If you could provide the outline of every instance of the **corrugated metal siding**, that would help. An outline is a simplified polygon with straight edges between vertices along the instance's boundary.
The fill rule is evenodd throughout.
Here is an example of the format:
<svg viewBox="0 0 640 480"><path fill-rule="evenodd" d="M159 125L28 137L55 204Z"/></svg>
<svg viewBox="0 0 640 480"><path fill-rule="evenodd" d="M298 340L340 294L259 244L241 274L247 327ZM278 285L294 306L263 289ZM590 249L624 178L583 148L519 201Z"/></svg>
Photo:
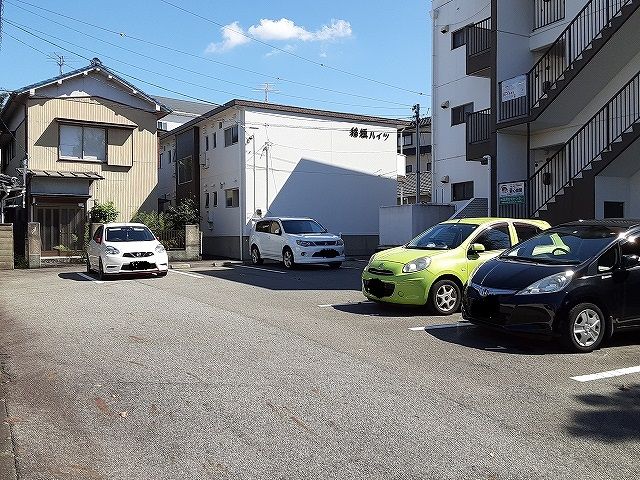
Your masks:
<svg viewBox="0 0 640 480"><path fill-rule="evenodd" d="M13 158L10 160L4 173L7 175L14 177L19 175L16 169L18 168L22 168L22 162L24 158L25 138L25 122L22 122L19 126L14 133L16 141ZM6 148L9 148L9 144L7 144Z"/></svg>
<svg viewBox="0 0 640 480"><path fill-rule="evenodd" d="M93 171L105 176L104 180L94 181L91 189L92 199L99 202L113 201L120 212L119 220L128 221L137 210L154 208L157 201L153 193L157 183L157 152L158 146L156 133L157 119L154 113L128 107L103 99L35 99L28 100L29 144L30 168L45 170L78 171ZM104 163L58 160L58 123L55 118L60 118L136 126L131 135L133 154L131 166L108 165Z"/></svg>

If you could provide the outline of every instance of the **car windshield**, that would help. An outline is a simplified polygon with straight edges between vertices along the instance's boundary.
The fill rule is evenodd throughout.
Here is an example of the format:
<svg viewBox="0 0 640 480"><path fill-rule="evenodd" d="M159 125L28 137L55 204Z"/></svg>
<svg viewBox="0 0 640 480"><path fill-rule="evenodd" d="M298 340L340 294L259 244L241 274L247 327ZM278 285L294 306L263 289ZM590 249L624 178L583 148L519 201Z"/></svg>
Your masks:
<svg viewBox="0 0 640 480"><path fill-rule="evenodd" d="M106 229L106 236L105 240L109 242L127 242L150 241L156 240L151 231L147 227L141 226L123 226L121 227L110 227Z"/></svg>
<svg viewBox="0 0 640 480"><path fill-rule="evenodd" d="M313 220L283 220L282 222L283 228L286 233L293 234L306 234L321 233L325 233L328 231L317 222Z"/></svg>
<svg viewBox="0 0 640 480"><path fill-rule="evenodd" d="M456 248L472 234L479 226L475 224L459 223L442 223L434 226L409 242L405 247L411 249L440 250L447 250Z"/></svg>
<svg viewBox="0 0 640 480"><path fill-rule="evenodd" d="M502 257L509 260L549 264L570 265L580 264L592 258L615 240L620 232L609 228L598 226L566 226L547 230L503 253Z"/></svg>

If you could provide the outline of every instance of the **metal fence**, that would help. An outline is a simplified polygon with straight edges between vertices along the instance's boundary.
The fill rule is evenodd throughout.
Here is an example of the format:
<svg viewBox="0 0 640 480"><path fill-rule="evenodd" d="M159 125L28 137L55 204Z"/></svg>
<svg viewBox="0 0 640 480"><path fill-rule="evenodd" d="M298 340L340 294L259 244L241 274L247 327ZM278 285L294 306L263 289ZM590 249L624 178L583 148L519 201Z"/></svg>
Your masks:
<svg viewBox="0 0 640 480"><path fill-rule="evenodd" d="M472 144L484 142L490 140L491 128L491 108L472 113L467 116L467 143Z"/></svg>
<svg viewBox="0 0 640 480"><path fill-rule="evenodd" d="M565 0L534 0L534 24L533 28L534 30L551 24L565 18Z"/></svg>
<svg viewBox="0 0 640 480"><path fill-rule="evenodd" d="M179 230L160 230L152 232L167 250L182 250L186 249L186 240L185 229L181 229Z"/></svg>
<svg viewBox="0 0 640 480"><path fill-rule="evenodd" d="M486 19L467 27L467 55L470 56L476 55L485 52L491 48L491 18Z"/></svg>

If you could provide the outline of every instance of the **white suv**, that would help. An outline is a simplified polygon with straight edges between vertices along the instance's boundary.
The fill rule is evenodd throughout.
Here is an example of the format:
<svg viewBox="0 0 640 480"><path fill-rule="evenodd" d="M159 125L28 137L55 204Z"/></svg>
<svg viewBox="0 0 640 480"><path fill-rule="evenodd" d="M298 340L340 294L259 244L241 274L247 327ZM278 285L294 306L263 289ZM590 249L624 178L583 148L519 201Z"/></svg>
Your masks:
<svg viewBox="0 0 640 480"><path fill-rule="evenodd" d="M87 250L87 272L97 271L101 280L108 274L141 273L146 272L157 273L159 277L166 275L168 270L168 256L165 249L145 224L131 223L110 223L99 226L89 243Z"/></svg>
<svg viewBox="0 0 640 480"><path fill-rule="evenodd" d="M264 259L282 261L287 269L292 269L297 264L327 264L333 268L339 268L345 259L344 250L344 242L339 236L329 233L322 225L310 218L281 218L269 217L257 221L250 236L250 243L251 259L254 264L261 264Z"/></svg>

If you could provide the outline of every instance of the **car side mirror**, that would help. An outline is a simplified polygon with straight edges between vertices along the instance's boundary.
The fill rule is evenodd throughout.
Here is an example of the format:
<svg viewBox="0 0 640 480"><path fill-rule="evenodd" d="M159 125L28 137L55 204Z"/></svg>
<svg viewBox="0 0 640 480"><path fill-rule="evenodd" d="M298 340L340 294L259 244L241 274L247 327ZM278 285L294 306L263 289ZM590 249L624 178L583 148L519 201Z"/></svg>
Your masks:
<svg viewBox="0 0 640 480"><path fill-rule="evenodd" d="M484 245L479 243L474 243L470 245L469 251L476 254L485 252L486 250Z"/></svg>
<svg viewBox="0 0 640 480"><path fill-rule="evenodd" d="M623 255L622 262L622 267L625 269L630 269L635 267L640 266L640 257L636 255Z"/></svg>

